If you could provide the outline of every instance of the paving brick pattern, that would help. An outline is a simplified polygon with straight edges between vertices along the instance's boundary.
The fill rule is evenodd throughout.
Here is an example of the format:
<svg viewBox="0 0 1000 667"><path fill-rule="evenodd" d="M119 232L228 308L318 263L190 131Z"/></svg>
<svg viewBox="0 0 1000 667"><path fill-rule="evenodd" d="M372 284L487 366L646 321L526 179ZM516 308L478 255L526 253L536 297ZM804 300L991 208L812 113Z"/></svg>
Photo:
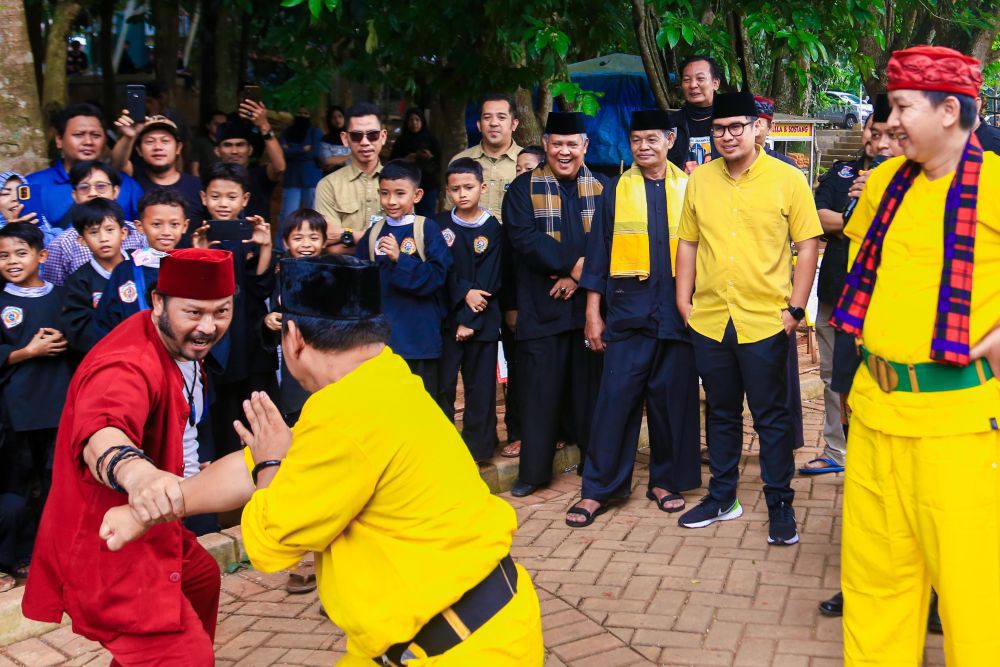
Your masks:
<svg viewBox="0 0 1000 667"><path fill-rule="evenodd" d="M676 526L675 516L662 513L637 490L632 498L598 519L589 529L571 529L564 524L565 509L579 497L579 479L571 472L560 475L550 487L522 500L505 496L517 510L520 527L512 554L532 573L541 601L548 667L612 667L620 665L827 667L841 666L842 632L840 620L820 617L815 605L838 588L843 476L797 477L795 505L802 539L798 546L767 547L767 512L761 490L755 436L747 424L740 498L746 512L741 519L693 531ZM285 575L243 571L224 577L216 646L218 665L332 665L344 650L344 635L321 615L315 594L292 596L284 592ZM108 656L97 645L74 635L67 626L48 634L0 649L0 666L108 665ZM800 464L818 454L823 413L821 403L805 403L807 446L796 454ZM940 636L928 637L925 665L944 665ZM637 489L645 488L647 455L640 453L635 479ZM687 494L688 503L696 502L704 491Z"/></svg>

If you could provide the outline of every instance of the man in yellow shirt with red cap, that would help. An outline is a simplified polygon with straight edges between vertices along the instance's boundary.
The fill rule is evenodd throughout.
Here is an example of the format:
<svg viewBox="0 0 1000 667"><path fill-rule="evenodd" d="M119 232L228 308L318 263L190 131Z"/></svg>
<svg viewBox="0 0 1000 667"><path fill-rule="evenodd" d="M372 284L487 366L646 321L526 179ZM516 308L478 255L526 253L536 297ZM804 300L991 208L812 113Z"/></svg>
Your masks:
<svg viewBox="0 0 1000 667"><path fill-rule="evenodd" d="M295 378L311 393L293 430L287 429L278 410L264 393L256 393L244 404L249 426L235 425L247 449L225 457L182 484L185 515L245 506L241 523L245 547L255 568L270 572L291 568L310 552L315 553L318 593L329 616L347 635L347 653L339 665L468 665L541 667L544 658L539 603L527 572L508 556L517 522L513 507L489 493L462 438L402 359L386 346L390 330L381 310L378 268L372 263L343 255L281 261L282 357ZM126 509L108 511L101 533L113 550L142 531ZM359 408L355 397L370 396Z"/></svg>
<svg viewBox="0 0 1000 667"><path fill-rule="evenodd" d="M863 362L856 375L849 400L853 412L845 490L842 559L845 665L913 666L922 661L930 585L938 591L947 662L953 665L999 665L1000 657L1000 507L1000 317L1000 157L984 152L972 131L976 120L976 99L982 80L980 62L947 48L917 47L895 52L888 66L888 90L893 109L888 122L904 154L874 169L845 232L858 254L830 323L857 338Z"/></svg>

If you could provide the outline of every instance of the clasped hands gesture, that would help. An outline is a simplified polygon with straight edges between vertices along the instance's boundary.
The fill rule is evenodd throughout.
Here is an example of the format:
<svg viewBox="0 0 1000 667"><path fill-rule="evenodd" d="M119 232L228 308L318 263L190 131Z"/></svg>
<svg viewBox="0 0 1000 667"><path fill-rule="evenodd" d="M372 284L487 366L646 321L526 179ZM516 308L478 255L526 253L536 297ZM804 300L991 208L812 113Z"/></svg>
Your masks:
<svg viewBox="0 0 1000 667"><path fill-rule="evenodd" d="M129 462L125 465L135 467L130 472L127 467L123 471L128 477L119 476L129 495L129 504L110 508L105 514L99 533L100 538L105 541L109 550L116 551L142 536L151 527L157 524L176 520L186 515L185 501L182 486L183 478L158 469L143 461ZM274 403L264 392L255 392L242 404L249 428L237 420L233 426L244 445L250 448L253 461L282 460L291 446L292 434Z"/></svg>

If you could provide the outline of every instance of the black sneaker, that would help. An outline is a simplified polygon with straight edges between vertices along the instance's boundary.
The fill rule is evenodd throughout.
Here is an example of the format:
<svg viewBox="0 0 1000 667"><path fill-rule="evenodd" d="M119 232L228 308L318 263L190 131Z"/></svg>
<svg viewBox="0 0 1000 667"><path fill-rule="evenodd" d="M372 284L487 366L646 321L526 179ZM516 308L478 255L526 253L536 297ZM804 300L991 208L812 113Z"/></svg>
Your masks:
<svg viewBox="0 0 1000 667"><path fill-rule="evenodd" d="M724 521L738 518L742 515L743 511L738 499L725 504L713 499L709 496L704 496L699 504L682 515L678 520L679 525L688 528L702 528L719 521Z"/></svg>
<svg viewBox="0 0 1000 667"><path fill-rule="evenodd" d="M794 511L791 505L783 501L779 501L768 504L769 522L769 530L768 543L774 545L789 545L797 543L799 539Z"/></svg>

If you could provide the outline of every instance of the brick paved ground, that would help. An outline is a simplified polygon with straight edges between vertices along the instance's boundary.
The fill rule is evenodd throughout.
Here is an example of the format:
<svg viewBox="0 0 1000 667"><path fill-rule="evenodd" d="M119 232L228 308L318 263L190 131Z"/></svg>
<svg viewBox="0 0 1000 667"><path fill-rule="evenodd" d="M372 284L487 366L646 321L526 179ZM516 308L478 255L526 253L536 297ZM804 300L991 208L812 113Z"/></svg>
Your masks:
<svg viewBox="0 0 1000 667"><path fill-rule="evenodd" d="M521 520L513 554L533 574L542 603L548 666L578 667L647 664L714 666L834 667L841 664L841 621L820 617L815 605L838 587L842 476L795 479L796 506L802 540L796 547L767 547L767 512L761 492L754 435L747 425L741 501L746 511L742 519L695 531L677 527L674 516L661 513L637 491L628 502L598 519L590 529L573 530L563 524L565 509L577 498L580 483L574 473L562 474L550 488L525 499L510 499ZM224 577L217 645L218 665L331 665L343 649L343 635L320 615L315 595L289 596L283 590L284 576L246 571ZM109 659L97 646L73 635L67 627L0 650L0 666L106 665ZM823 405L806 402L805 413L808 446L796 455L800 464L817 454ZM943 665L940 636L928 639L927 665ZM641 454L635 484L644 488L646 455ZM688 494L688 502L695 502L702 492Z"/></svg>

